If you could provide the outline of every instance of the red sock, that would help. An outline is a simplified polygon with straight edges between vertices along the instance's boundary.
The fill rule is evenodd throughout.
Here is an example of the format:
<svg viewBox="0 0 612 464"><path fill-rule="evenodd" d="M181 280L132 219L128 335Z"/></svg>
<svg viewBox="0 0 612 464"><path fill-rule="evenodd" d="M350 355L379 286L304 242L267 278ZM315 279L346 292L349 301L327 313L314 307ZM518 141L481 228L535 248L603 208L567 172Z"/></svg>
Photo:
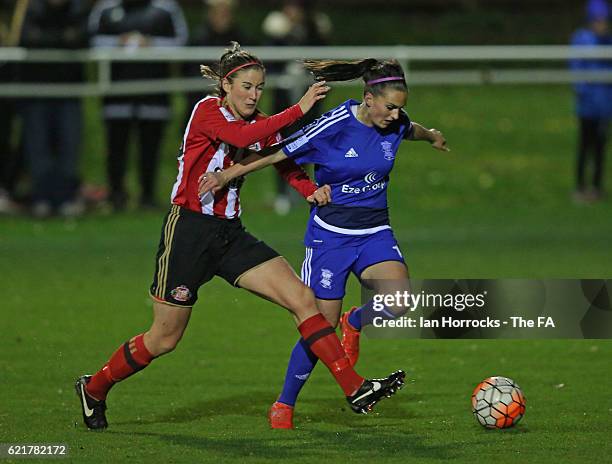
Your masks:
<svg viewBox="0 0 612 464"><path fill-rule="evenodd" d="M301 323L298 328L302 336L312 351L328 368L344 392L346 396L352 395L362 384L364 379L355 372L350 363L346 355L334 330L322 314L320 313L309 318Z"/></svg>
<svg viewBox="0 0 612 464"><path fill-rule="evenodd" d="M134 337L119 347L100 371L93 375L86 387L87 393L94 398L98 400L105 400L108 392L114 384L145 368L151 361L154 358L144 345L144 333Z"/></svg>

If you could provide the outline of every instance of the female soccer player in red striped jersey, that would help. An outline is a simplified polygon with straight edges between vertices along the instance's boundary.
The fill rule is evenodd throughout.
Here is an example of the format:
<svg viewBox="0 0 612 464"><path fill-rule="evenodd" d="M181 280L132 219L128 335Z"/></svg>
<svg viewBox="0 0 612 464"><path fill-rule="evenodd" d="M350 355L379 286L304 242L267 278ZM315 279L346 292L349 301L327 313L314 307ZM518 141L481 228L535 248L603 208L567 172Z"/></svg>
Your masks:
<svg viewBox="0 0 612 464"><path fill-rule="evenodd" d="M241 210L239 194L243 179L236 179L214 194L198 195L198 180L204 173L218 172L241 160L249 151L258 151L279 141L278 130L294 122L311 109L315 102L325 97L329 89L324 82L312 85L297 104L278 114L267 118L256 109L262 93L265 75L262 62L236 44L221 57L218 71L202 66L203 76L218 79L218 96L203 98L194 108L185 132L179 158L179 173L172 192L172 206L163 224L151 294L154 301L154 322L147 332L133 337L122 344L97 374L80 376L75 385L81 403L84 422L90 430L108 427L105 415L107 393L114 384L145 368L153 359L173 350L183 335L200 287L217 275L236 287L243 288L278 304L291 312L301 335L311 350L328 368L344 392L353 411L366 414L381 398L392 394L403 385L404 372L398 371L383 379L366 380L355 372L344 352L334 330L317 308L312 291L304 285L284 258L245 230L240 221ZM294 162L288 159L279 169L289 183L310 201L322 203L329 201L329 189L326 185L318 189Z"/></svg>

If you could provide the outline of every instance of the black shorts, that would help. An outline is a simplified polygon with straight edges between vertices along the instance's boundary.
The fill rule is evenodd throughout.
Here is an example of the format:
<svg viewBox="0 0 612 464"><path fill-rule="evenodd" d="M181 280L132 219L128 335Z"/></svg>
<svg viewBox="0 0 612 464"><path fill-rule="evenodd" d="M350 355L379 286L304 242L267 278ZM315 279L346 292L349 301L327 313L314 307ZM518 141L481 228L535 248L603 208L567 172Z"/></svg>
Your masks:
<svg viewBox="0 0 612 464"><path fill-rule="evenodd" d="M156 259L156 267L153 282L150 289L150 294L155 300L178 306L189 307L193 306L197 300L198 289L216 275L220 276L234 286L242 275L249 270L279 255L276 251L247 232L239 219L228 220L198 213L173 204L165 218Z"/></svg>

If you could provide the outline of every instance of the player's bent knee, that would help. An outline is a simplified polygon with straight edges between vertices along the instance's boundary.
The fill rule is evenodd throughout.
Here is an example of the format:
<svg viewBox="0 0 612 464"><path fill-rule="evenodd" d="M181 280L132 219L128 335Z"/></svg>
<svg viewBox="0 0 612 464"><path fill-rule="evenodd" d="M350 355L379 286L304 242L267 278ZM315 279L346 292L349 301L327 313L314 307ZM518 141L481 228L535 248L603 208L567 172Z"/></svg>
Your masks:
<svg viewBox="0 0 612 464"><path fill-rule="evenodd" d="M169 353L174 350L180 341L180 337L162 337L157 340L157 351L159 352L158 356Z"/></svg>
<svg viewBox="0 0 612 464"><path fill-rule="evenodd" d="M156 357L169 353L175 349L179 342L181 338L182 338L180 334L176 335L162 335L156 334L150 331L145 335L145 343L148 349L152 355Z"/></svg>
<svg viewBox="0 0 612 464"><path fill-rule="evenodd" d="M314 295L311 289L303 284L292 296L292 298L288 307L297 315L308 313L312 312L314 308L316 311L316 304Z"/></svg>
<svg viewBox="0 0 612 464"><path fill-rule="evenodd" d="M403 316L408 312L408 308L403 306L399 308L394 308L393 310L389 310L389 313L391 313L395 319L399 318Z"/></svg>
<svg viewBox="0 0 612 464"><path fill-rule="evenodd" d="M314 294L312 290L308 286L303 285L298 293L299 297L299 302L298 300L299 305L305 308L311 309L312 308L316 308L316 302Z"/></svg>

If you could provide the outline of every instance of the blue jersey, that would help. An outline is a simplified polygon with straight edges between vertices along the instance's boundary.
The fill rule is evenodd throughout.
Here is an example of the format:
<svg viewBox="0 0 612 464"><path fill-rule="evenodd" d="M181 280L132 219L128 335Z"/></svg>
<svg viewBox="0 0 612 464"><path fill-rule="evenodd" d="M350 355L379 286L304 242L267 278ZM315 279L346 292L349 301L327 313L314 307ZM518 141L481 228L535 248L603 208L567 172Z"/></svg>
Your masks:
<svg viewBox="0 0 612 464"><path fill-rule="evenodd" d="M313 233L321 228L328 232L326 236L331 237L335 234L350 236L366 235L390 228L387 210L387 189L389 182L389 177L401 141L412 136L413 126L408 116L402 109L399 119L385 129L366 126L357 119L351 107L359 105L358 101L348 100L336 108L326 113L314 122L302 129L293 142L284 147L284 152L299 164L310 163L315 164L315 178L318 185L329 184L331 188L332 204L322 207L315 207L311 213L306 239L307 245L315 239Z"/></svg>
<svg viewBox="0 0 612 464"><path fill-rule="evenodd" d="M612 118L612 84L608 82L578 82L574 84L576 93L576 112L579 117L588 118L602 118L607 119ZM590 47L612 45L612 35L599 36L589 29L580 29L574 33L571 40L572 46L592 46ZM600 59L573 59L569 61L571 69L577 71L608 71L612 70L612 60Z"/></svg>

